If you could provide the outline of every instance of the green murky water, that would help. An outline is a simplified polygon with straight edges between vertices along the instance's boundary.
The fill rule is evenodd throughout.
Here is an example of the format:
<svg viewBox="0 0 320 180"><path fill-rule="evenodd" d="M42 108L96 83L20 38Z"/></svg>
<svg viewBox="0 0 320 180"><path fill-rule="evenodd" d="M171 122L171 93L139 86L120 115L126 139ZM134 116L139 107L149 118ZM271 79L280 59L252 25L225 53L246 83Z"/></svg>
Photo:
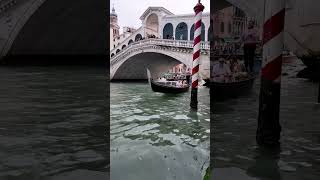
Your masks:
<svg viewBox="0 0 320 180"><path fill-rule="evenodd" d="M176 179L193 180L202 179L209 164L209 144L210 124L209 89L205 88L199 89L199 108L197 112L190 111L190 92L177 95L170 95L153 92L148 83L111 83L111 97L110 101L111 123L111 179L150 180L170 180Z"/></svg>

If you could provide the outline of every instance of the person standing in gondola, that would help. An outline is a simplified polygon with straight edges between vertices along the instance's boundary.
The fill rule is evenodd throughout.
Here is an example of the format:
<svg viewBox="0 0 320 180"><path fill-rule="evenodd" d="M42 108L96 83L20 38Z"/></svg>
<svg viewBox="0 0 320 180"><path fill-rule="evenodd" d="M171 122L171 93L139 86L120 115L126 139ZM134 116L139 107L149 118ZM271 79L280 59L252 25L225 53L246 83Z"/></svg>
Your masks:
<svg viewBox="0 0 320 180"><path fill-rule="evenodd" d="M254 27L254 21L249 21L248 26L248 31L243 34L242 39L243 44L242 45L244 49L244 55L245 65L247 72L253 72L254 61L256 48L258 43L258 39L259 39L257 31Z"/></svg>

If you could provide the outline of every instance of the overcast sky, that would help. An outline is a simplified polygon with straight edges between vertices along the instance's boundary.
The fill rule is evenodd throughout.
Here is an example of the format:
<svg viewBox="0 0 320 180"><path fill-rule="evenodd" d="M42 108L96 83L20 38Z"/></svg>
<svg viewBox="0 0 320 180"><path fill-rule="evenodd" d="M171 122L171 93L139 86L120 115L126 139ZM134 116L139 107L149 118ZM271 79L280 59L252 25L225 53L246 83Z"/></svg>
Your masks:
<svg viewBox="0 0 320 180"><path fill-rule="evenodd" d="M175 14L187 14L194 13L193 9L196 4L197 4L198 0L110 0L110 10L112 9L113 5L114 5L116 12L118 16L118 22L121 28L121 33L122 31L122 27L127 26L133 27L137 28L141 26L141 22L140 17L147 8L151 6L161 6L167 9L171 12ZM201 2L205 7L204 12L210 12L210 0L201 0Z"/></svg>

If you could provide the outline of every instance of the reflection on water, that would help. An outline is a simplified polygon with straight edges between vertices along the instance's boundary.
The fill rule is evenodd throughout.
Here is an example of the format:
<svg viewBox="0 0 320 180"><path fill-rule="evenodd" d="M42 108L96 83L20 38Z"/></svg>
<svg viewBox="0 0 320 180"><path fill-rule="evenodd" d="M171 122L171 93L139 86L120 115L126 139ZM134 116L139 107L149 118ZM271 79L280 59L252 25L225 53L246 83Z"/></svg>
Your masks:
<svg viewBox="0 0 320 180"><path fill-rule="evenodd" d="M190 92L176 95L171 95L153 92L148 83L111 83L111 179L150 180L164 180L179 179L190 180L201 179L209 163L209 135L210 131L209 100L209 90L205 88L199 90L199 107L198 112L190 111Z"/></svg>
<svg viewBox="0 0 320 180"><path fill-rule="evenodd" d="M0 67L0 90L0 179L20 180L43 179L52 178L53 180L62 173L74 171L73 175L76 177L83 176L87 174L98 177L105 177L108 164L108 157L106 151L107 142L105 134L106 128L106 99L105 68L87 67L52 67L48 68L44 67Z"/></svg>
<svg viewBox="0 0 320 180"><path fill-rule="evenodd" d="M214 123L212 123L213 133L212 137L214 156L214 162L213 179L222 179L226 180L230 179L251 180L257 179L266 180L292 180L309 179L307 180L319 179L320 175L320 125L319 121L320 113L320 105L315 103L317 100L318 85L303 79L296 79L296 73L305 67L298 60L290 64L283 65L283 70L281 96L281 103L280 118L282 127L281 148L277 150L273 149L261 149L257 147L255 139L258 111L258 101L260 82L259 78L255 83L254 90L251 95L222 102L213 103L213 115Z"/></svg>

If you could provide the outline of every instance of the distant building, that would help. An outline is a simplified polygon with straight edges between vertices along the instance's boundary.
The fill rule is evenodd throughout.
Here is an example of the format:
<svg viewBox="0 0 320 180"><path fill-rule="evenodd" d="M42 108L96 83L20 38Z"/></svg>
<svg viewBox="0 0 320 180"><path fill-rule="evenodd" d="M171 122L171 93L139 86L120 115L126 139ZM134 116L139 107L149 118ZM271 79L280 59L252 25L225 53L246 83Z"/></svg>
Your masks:
<svg viewBox="0 0 320 180"><path fill-rule="evenodd" d="M246 16L246 15L243 11L238 8L234 6L232 6L221 10L214 14L213 13L213 17L214 31L215 39L226 39L224 40L233 39L239 37L247 30L247 26L249 21L251 20L255 21L256 28L258 28L258 24L256 20L254 18Z"/></svg>
<svg viewBox="0 0 320 180"><path fill-rule="evenodd" d="M110 48L113 48L114 47L116 43L116 39L119 35L119 32L120 28L118 24L118 17L115 11L114 7L113 6L112 11L110 14Z"/></svg>
<svg viewBox="0 0 320 180"><path fill-rule="evenodd" d="M110 49L112 49L119 45L133 33L133 32L137 30L131 27L123 27L123 32L124 33L120 34L120 27L118 24L118 17L115 11L115 9L113 6L112 11L110 14ZM126 47L126 45L124 45L120 48L122 49Z"/></svg>
<svg viewBox="0 0 320 180"><path fill-rule="evenodd" d="M194 13L177 15L162 7L149 7L140 17L141 22L141 26L137 29L125 27L123 29L125 33L119 36L115 36L115 40L110 48L111 54L115 55L118 50L119 53L122 49L122 47L125 47L134 42L143 39L153 38L182 40L193 41L194 31ZM204 41L210 41L208 36L213 33L209 33L210 25L210 13L206 12L202 16L202 32L201 39ZM116 15L113 7L113 12L111 13L110 18ZM114 30L117 31L117 29Z"/></svg>

